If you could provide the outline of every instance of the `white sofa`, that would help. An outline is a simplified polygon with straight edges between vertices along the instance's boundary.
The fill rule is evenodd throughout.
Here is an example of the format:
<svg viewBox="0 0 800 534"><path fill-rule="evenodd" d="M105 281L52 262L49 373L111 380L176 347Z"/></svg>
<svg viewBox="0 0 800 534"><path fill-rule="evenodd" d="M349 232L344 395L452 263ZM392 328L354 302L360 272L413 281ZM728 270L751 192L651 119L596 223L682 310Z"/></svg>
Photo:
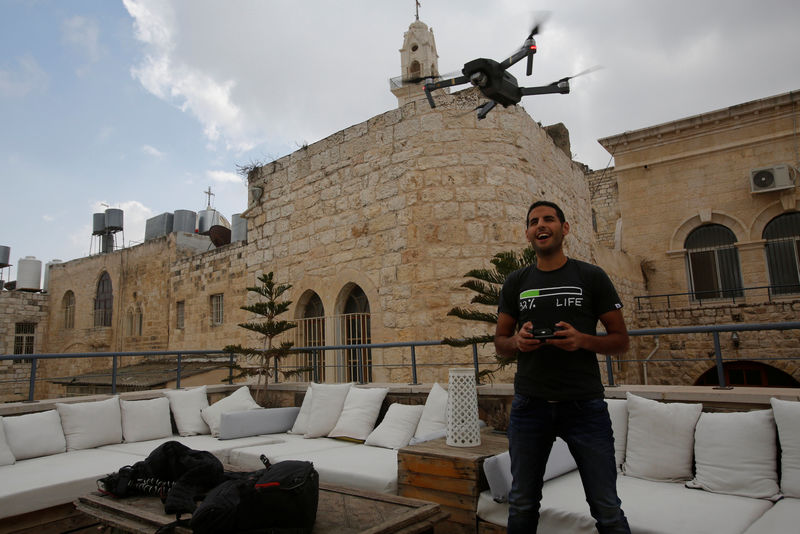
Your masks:
<svg viewBox="0 0 800 534"><path fill-rule="evenodd" d="M193 449L210 451L224 463L253 470L264 467L259 456L266 455L272 463L288 459L305 459L313 462L323 482L382 492L397 493L397 450L415 440L420 441L443 435L448 392L435 383L424 405L392 404L379 425L375 425L388 388L355 387L351 384L310 384L301 407L263 409L254 402L246 385L219 401L209 405L205 386L186 390L165 390L160 398L126 401L116 396L92 402L56 403L55 409L21 415L0 417L0 528L4 519L72 502L81 495L97 489L97 479L143 459L159 445L170 440L178 441Z"/></svg>
<svg viewBox="0 0 800 534"><path fill-rule="evenodd" d="M628 394L626 399L607 399L614 432L618 471L617 488L633 534L780 534L800 531L800 402L771 399L772 409L724 413L702 412L701 404L663 403ZM589 512L578 472L565 444L559 439L554 445L543 490L538 533L597 533ZM510 468L505 453L485 460L484 468L491 489L481 493L478 504L479 530L485 532L502 532L507 524L508 505L505 501L511 481Z"/></svg>

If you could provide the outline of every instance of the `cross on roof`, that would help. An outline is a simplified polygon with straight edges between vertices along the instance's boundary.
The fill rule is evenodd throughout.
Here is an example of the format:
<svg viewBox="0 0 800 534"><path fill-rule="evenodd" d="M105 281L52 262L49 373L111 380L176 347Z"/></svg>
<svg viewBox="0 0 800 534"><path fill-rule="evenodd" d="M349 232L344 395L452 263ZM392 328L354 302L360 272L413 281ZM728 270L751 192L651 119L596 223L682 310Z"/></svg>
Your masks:
<svg viewBox="0 0 800 534"><path fill-rule="evenodd" d="M211 192L211 190L210 186L209 186L207 191L204 191L204 195L205 194L208 196L207 207L211 208L211 197L214 196L215 196L215 194Z"/></svg>

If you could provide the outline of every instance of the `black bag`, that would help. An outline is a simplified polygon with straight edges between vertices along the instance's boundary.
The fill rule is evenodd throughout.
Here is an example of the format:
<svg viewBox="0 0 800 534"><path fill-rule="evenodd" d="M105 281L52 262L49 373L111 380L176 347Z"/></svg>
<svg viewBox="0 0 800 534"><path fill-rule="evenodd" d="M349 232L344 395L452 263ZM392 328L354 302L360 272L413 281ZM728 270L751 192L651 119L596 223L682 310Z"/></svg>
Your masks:
<svg viewBox="0 0 800 534"><path fill-rule="evenodd" d="M305 461L288 460L279 462L261 470L245 474L222 483L211 490L192 515L190 525L195 534L210 534L234 532L243 533L288 533L307 534L311 532L316 519L319 491L319 477L311 462ZM233 477L237 474L227 473Z"/></svg>

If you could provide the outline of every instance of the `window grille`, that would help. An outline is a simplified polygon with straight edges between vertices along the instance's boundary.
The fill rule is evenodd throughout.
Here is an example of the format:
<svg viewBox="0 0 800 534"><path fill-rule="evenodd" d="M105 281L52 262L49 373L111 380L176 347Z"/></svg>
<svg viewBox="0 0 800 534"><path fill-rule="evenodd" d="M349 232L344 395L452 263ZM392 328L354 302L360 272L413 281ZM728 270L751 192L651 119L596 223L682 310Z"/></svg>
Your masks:
<svg viewBox="0 0 800 534"><path fill-rule="evenodd" d="M224 307L223 294L216 294L211 296L211 316L213 325L219 325L223 324L224 318Z"/></svg>
<svg viewBox="0 0 800 534"><path fill-rule="evenodd" d="M94 327L110 327L112 323L113 295L111 279L107 272L104 272L98 283L94 307Z"/></svg>
<svg viewBox="0 0 800 534"><path fill-rule="evenodd" d="M64 296L63 301L63 329L74 329L74 319L75 297L73 291L67 291Z"/></svg>
<svg viewBox="0 0 800 534"><path fill-rule="evenodd" d="M176 305L176 315L177 313L176 322L176 329L184 329L185 321L185 301L179 301Z"/></svg>
<svg viewBox="0 0 800 534"><path fill-rule="evenodd" d="M788 213L777 217L768 223L764 230L762 237L766 240L766 256L772 295L800 293L800 213Z"/></svg>
<svg viewBox="0 0 800 534"><path fill-rule="evenodd" d="M722 225L712 224L697 228L687 238L685 244L687 251L687 264L689 272L690 288L695 299L701 300L705 299L743 297L740 267L738 252L735 246L736 239L732 231Z"/></svg>
<svg viewBox="0 0 800 534"><path fill-rule="evenodd" d="M15 323L14 350L14 354L34 354L35 333L36 323ZM30 363L31 359L14 359L12 363Z"/></svg>

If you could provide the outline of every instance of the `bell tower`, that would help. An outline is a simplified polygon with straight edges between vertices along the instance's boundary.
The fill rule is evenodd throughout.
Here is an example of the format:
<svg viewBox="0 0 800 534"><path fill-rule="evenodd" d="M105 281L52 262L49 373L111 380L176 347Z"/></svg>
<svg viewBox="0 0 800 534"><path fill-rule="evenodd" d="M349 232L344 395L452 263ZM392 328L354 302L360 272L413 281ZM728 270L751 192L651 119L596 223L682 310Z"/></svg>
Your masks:
<svg viewBox="0 0 800 534"><path fill-rule="evenodd" d="M433 32L427 25L419 20L419 2L417 2L416 19L409 27L405 33L403 47L399 50L401 59L401 76L392 79L391 88L393 94L397 97L399 106L421 98L425 98L423 87L424 77L438 76L438 59ZM408 80L414 80L410 84Z"/></svg>

